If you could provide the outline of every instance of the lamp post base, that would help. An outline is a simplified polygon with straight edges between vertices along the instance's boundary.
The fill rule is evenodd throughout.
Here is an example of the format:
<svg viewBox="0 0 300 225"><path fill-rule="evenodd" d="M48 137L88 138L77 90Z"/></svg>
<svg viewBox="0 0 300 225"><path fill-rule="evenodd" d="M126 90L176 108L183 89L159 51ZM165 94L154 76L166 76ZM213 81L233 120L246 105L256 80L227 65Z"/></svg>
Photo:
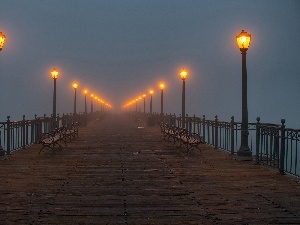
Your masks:
<svg viewBox="0 0 300 225"><path fill-rule="evenodd" d="M250 147L243 147L241 146L237 153L238 156L248 157L252 157L252 153L249 148Z"/></svg>

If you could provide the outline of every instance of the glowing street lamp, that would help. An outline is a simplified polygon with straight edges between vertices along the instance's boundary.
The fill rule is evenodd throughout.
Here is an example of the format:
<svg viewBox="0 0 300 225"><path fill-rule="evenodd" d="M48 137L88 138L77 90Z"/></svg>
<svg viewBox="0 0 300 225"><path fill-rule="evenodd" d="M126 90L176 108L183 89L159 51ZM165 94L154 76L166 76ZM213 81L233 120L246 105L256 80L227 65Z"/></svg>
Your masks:
<svg viewBox="0 0 300 225"><path fill-rule="evenodd" d="M247 51L250 45L251 39L251 34L249 34L243 30L242 30L240 34L236 36L236 38L237 44L240 50L243 51Z"/></svg>
<svg viewBox="0 0 300 225"><path fill-rule="evenodd" d="M91 97L91 114L93 114L93 99L94 95L92 93L90 97Z"/></svg>
<svg viewBox="0 0 300 225"><path fill-rule="evenodd" d="M1 32L0 33L0 51L1 51L3 47L5 42L5 38L6 38L4 34ZM1 145L0 143L0 156L4 156L6 153L6 152ZM8 149L7 154L9 154L9 150Z"/></svg>
<svg viewBox="0 0 300 225"><path fill-rule="evenodd" d="M74 98L74 115L76 115L76 90L78 87L78 85L76 81L75 83L72 84L74 85L72 85L74 89L74 95L75 93Z"/></svg>
<svg viewBox="0 0 300 225"><path fill-rule="evenodd" d="M184 129L185 125L185 81L187 77L188 74L186 70L183 68L180 72L180 78L181 78L183 82L182 89L182 126Z"/></svg>
<svg viewBox="0 0 300 225"><path fill-rule="evenodd" d="M163 115L163 90L165 86L162 82L159 86L160 86L161 92L161 115Z"/></svg>
<svg viewBox="0 0 300 225"><path fill-rule="evenodd" d="M139 114L141 111L141 104L139 102ZM140 96L137 98L140 100L143 98Z"/></svg>
<svg viewBox="0 0 300 225"><path fill-rule="evenodd" d="M135 110L137 113L138 109L137 111L137 106L138 98L135 99L136 106L136 110Z"/></svg>
<svg viewBox="0 0 300 225"><path fill-rule="evenodd" d="M85 88L84 92L85 98L85 114L87 114L87 105L86 96L88 92Z"/></svg>
<svg viewBox="0 0 300 225"><path fill-rule="evenodd" d="M251 35L246 32L243 29L240 34L236 36L236 38L237 44L241 52L242 56L242 113L241 134L241 144L240 148L237 153L237 155L242 156L252 156L252 153L248 145L248 118L247 97L247 78L246 57L246 52L248 49L250 45L251 39Z"/></svg>
<svg viewBox="0 0 300 225"><path fill-rule="evenodd" d="M99 101L101 102L101 111L104 111L104 106L105 102L103 100Z"/></svg>
<svg viewBox="0 0 300 225"><path fill-rule="evenodd" d="M53 98L53 115L52 113L53 121L53 127L56 128L56 81L58 77L59 73L57 69L55 68L53 68L50 73L51 73L51 75L54 81L54 85Z"/></svg>
<svg viewBox="0 0 300 225"><path fill-rule="evenodd" d="M146 95L144 94L143 93L144 106L144 114L145 112L145 99Z"/></svg>
<svg viewBox="0 0 300 225"><path fill-rule="evenodd" d="M149 91L150 95L150 114L152 114L152 96L154 92L155 91L151 90Z"/></svg>
<svg viewBox="0 0 300 225"><path fill-rule="evenodd" d="M5 43L6 36L1 32L0 33L0 51L1 51Z"/></svg>
<svg viewBox="0 0 300 225"><path fill-rule="evenodd" d="M95 103L98 99L98 97L94 95L94 97ZM96 103L95 106L97 105Z"/></svg>

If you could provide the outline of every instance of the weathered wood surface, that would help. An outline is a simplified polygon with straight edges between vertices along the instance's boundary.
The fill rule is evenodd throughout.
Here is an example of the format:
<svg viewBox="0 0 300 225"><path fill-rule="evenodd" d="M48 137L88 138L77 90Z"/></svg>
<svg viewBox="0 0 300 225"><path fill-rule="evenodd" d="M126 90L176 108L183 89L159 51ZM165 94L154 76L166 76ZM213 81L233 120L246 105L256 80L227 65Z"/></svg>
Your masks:
<svg viewBox="0 0 300 225"><path fill-rule="evenodd" d="M81 127L79 131L79 138L74 140L61 150L57 149L54 153L49 149L45 149L39 154L40 145L33 145L0 159L0 224L140 224L300 224L300 181L293 177L279 175L276 170L265 167L255 165L251 162L241 161L223 151L214 149L206 145L201 145L201 153L197 149L187 154L185 148L180 149L161 139L158 127L148 127L141 122L137 123L123 115L113 115L100 122L96 122L85 127Z"/></svg>

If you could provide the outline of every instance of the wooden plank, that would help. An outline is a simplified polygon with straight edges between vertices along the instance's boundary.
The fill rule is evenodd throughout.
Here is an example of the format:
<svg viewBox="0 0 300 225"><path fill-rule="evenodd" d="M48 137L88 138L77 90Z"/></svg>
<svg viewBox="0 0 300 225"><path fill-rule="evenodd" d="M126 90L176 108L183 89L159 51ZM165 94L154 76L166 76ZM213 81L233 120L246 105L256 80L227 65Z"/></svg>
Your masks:
<svg viewBox="0 0 300 225"><path fill-rule="evenodd" d="M141 120L135 122L125 115L113 115L102 121L98 121L87 126L79 128L80 137L74 140L61 150L46 150L37 155L38 145L34 145L0 159L0 178L1 182L0 215L5 224L143 224L299 224L300 218L300 181L290 176L279 175L275 169L255 165L250 161L243 161L220 150L216 150L205 144L199 146L201 151L191 151L187 153L185 149L174 146L161 139L159 126L155 127L149 127Z"/></svg>

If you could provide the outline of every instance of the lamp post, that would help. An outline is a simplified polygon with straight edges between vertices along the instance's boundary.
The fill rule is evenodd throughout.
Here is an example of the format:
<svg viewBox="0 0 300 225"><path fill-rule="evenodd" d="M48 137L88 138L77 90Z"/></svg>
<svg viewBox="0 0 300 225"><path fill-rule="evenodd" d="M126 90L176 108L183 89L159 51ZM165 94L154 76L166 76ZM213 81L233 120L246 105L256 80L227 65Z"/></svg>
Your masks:
<svg viewBox="0 0 300 225"><path fill-rule="evenodd" d="M162 82L159 86L160 86L161 92L161 117L163 114L163 90L165 86Z"/></svg>
<svg viewBox="0 0 300 225"><path fill-rule="evenodd" d="M154 92L155 91L151 90L149 91L150 95L150 114L152 114L152 96Z"/></svg>
<svg viewBox="0 0 300 225"><path fill-rule="evenodd" d="M135 109L136 113L138 111L137 106L138 98L135 99L136 107L136 111Z"/></svg>
<svg viewBox="0 0 300 225"><path fill-rule="evenodd" d="M87 90L84 90L85 100L85 114L87 114L87 105L86 96L88 92Z"/></svg>
<svg viewBox="0 0 300 225"><path fill-rule="evenodd" d="M51 72L51 75L54 81L54 85L53 98L53 127L56 128L56 81L58 77L58 73L59 74L57 69L55 68L53 68Z"/></svg>
<svg viewBox="0 0 300 225"><path fill-rule="evenodd" d="M187 75L187 71L183 68L180 72L180 77L182 80L183 81L182 86L182 128L185 128L185 82Z"/></svg>
<svg viewBox="0 0 300 225"><path fill-rule="evenodd" d="M6 38L4 34L1 32L0 33L0 51L1 51L3 47L5 42L5 38ZM6 152L1 145L0 143L0 156L5 156Z"/></svg>
<svg viewBox="0 0 300 225"><path fill-rule="evenodd" d="M251 35L246 32L243 29L240 34L236 36L236 38L237 44L241 52L242 56L242 113L241 134L241 145L237 153L237 155L242 156L252 156L252 153L248 145L248 119L247 98L247 78L246 57L246 52L249 48L251 39Z"/></svg>
<svg viewBox="0 0 300 225"><path fill-rule="evenodd" d="M74 115L76 115L76 90L78 87L78 85L76 81L74 84L73 82L74 94Z"/></svg>
<svg viewBox="0 0 300 225"><path fill-rule="evenodd" d="M96 107L97 106L97 102L98 98L97 96L94 96L94 102L96 103L95 106ZM94 107L94 104L93 105ZM97 110L96 109L96 111L97 111Z"/></svg>
<svg viewBox="0 0 300 225"><path fill-rule="evenodd" d="M104 111L104 102L105 101L101 100L101 111Z"/></svg>
<svg viewBox="0 0 300 225"><path fill-rule="evenodd" d="M145 99L146 95L144 94L143 93L143 97L144 103L143 101L144 105L144 114L145 112Z"/></svg>
<svg viewBox="0 0 300 225"><path fill-rule="evenodd" d="M141 111L141 105L140 101L142 98L140 95L138 99L139 99L139 114Z"/></svg>
<svg viewBox="0 0 300 225"><path fill-rule="evenodd" d="M93 96L95 95L91 94L90 98L91 96L91 114L93 114Z"/></svg>
<svg viewBox="0 0 300 225"><path fill-rule="evenodd" d="M0 51L1 51L4 45L6 37L1 31L0 33Z"/></svg>

